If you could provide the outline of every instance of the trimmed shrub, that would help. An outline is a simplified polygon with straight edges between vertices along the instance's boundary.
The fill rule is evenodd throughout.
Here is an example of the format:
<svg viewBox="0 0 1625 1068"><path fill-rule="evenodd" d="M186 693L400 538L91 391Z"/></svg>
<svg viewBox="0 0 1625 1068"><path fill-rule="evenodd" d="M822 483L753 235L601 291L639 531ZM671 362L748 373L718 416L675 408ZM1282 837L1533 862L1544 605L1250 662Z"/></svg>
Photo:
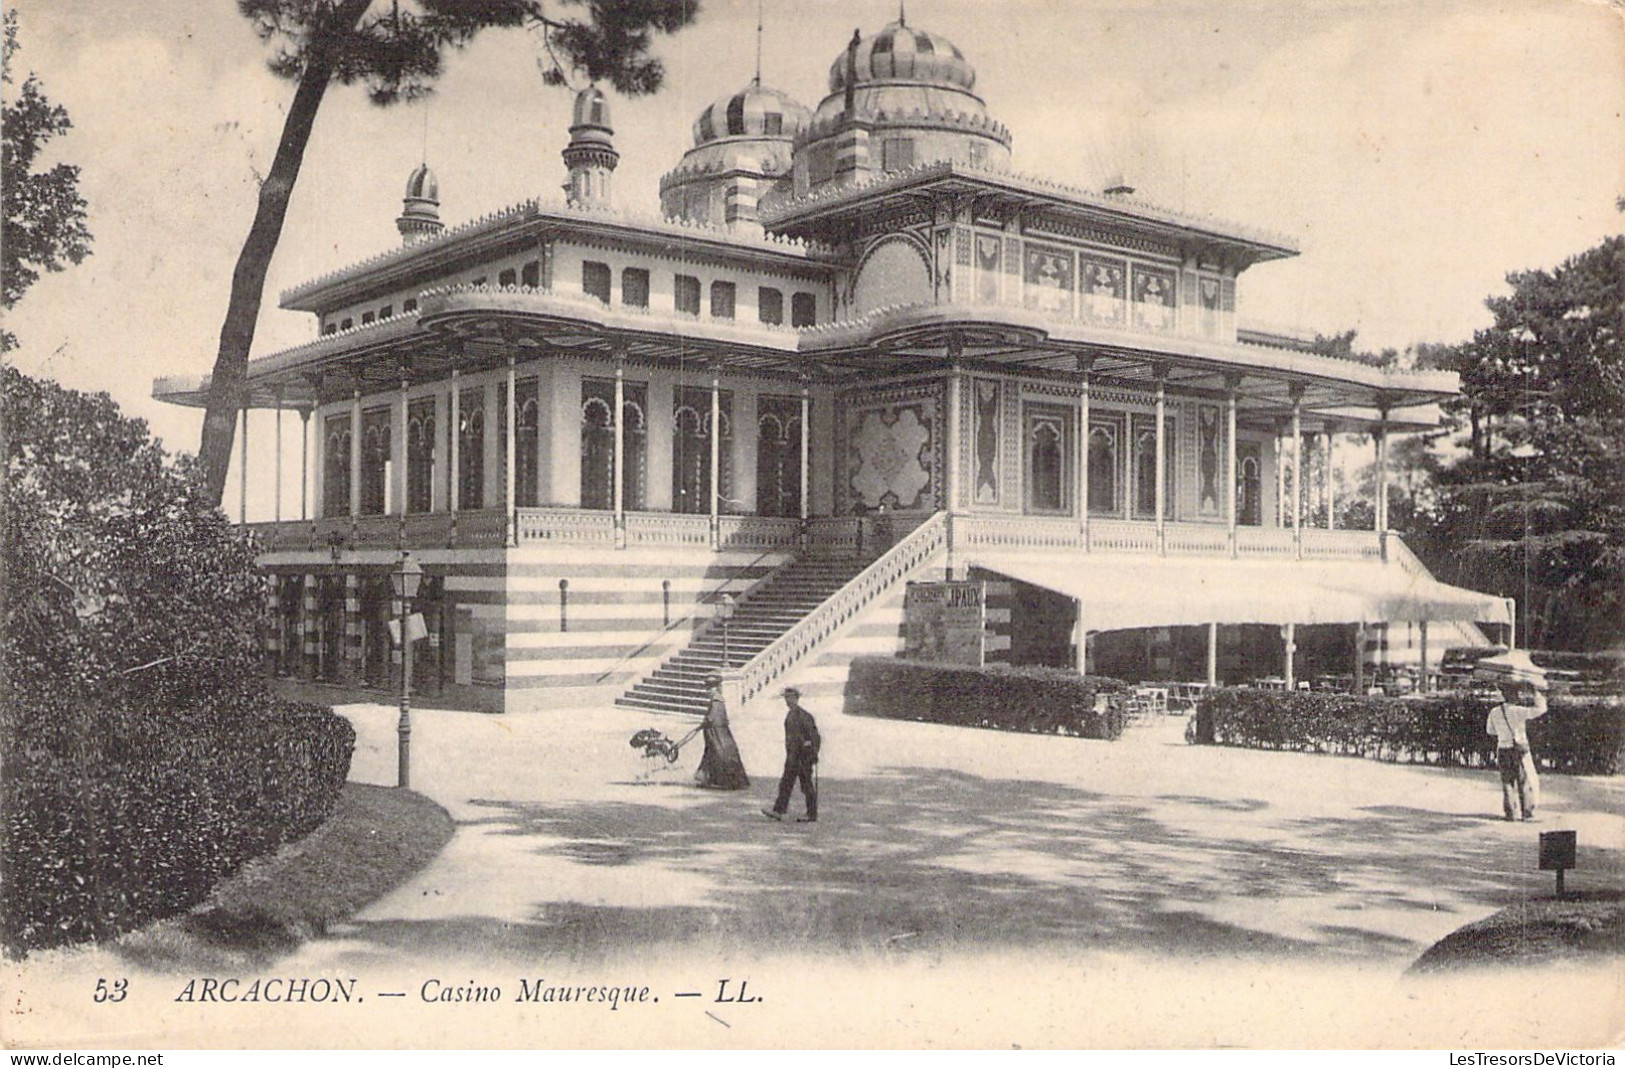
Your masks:
<svg viewBox="0 0 1625 1068"><path fill-rule="evenodd" d="M65 728L55 740L37 739L9 754L0 793L5 812L3 937L7 951L19 956L30 950L113 936L158 918L182 912L205 898L216 881L245 863L313 830L331 814L348 773L355 737L353 726L327 708L287 702L249 712L223 705L175 712L93 710L64 704L50 711Z"/></svg>
<svg viewBox="0 0 1625 1068"><path fill-rule="evenodd" d="M989 729L1112 740L1121 736L1124 716L1115 700L1104 714L1095 710L1096 695L1125 693L1127 684L1114 679L1081 676L1073 672L1054 668L950 665L877 657L861 657L852 662L845 694L845 711L850 714Z"/></svg>
<svg viewBox="0 0 1625 1068"><path fill-rule="evenodd" d="M1387 761L1457 766L1493 766L1495 741L1484 729L1491 702L1472 694L1445 694L1423 699L1409 699L1314 693L1285 693L1231 687L1205 693L1187 730L1188 742L1356 756ZM1615 698L1552 697L1547 714L1529 724L1530 744L1542 769L1577 774L1616 774L1625 763L1625 700Z"/></svg>

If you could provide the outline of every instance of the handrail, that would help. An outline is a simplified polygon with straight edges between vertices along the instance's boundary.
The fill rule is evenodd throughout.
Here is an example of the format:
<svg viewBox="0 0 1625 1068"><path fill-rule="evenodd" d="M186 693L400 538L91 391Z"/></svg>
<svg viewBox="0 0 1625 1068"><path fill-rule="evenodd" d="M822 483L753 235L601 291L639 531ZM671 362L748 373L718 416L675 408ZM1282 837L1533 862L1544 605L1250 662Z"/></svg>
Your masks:
<svg viewBox="0 0 1625 1068"><path fill-rule="evenodd" d="M928 559L948 547L948 526L946 512L937 512L862 571L734 673L738 683L741 703L748 701L818 646L861 609L904 579Z"/></svg>
<svg viewBox="0 0 1625 1068"><path fill-rule="evenodd" d="M649 639L636 649L624 655L595 679L595 683L602 683L627 663L643 655L649 649L658 643L661 637L699 616L697 605L714 605L729 589L740 576L732 576L696 602L696 610L691 611L679 619L666 624ZM744 567L744 571L752 568L767 557L782 555L782 550L765 550ZM757 583L753 583L745 591L746 595ZM765 582L771 578L771 574L758 581ZM699 637L702 631L694 636ZM775 573L780 569L774 568ZM715 618L714 611L711 618Z"/></svg>

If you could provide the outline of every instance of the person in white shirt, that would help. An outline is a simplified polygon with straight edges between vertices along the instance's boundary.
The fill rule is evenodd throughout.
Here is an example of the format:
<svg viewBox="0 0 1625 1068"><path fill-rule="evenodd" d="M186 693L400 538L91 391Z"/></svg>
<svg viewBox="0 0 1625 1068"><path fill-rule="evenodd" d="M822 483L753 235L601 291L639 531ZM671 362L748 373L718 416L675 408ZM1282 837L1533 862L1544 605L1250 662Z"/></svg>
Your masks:
<svg viewBox="0 0 1625 1068"><path fill-rule="evenodd" d="M1527 733L1527 722L1546 713L1546 697L1534 683L1525 681L1504 681L1499 684L1503 701L1490 709L1485 730L1497 738L1497 760L1502 788L1504 818L1510 821L1520 817L1526 821L1535 821L1539 790L1539 780Z"/></svg>

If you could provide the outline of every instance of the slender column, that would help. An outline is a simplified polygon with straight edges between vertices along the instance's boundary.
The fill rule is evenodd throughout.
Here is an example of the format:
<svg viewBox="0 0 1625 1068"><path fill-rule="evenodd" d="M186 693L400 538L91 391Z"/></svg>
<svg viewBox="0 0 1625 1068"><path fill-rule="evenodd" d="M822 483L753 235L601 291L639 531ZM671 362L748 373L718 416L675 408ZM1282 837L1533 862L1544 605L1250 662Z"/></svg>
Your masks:
<svg viewBox="0 0 1625 1068"><path fill-rule="evenodd" d="M408 461L409 451L408 393L409 383L407 368L403 365L401 369L400 387L397 402L397 409L394 420L395 428L392 438L392 460L394 467L391 480L392 492L395 496L393 511L404 517L408 510L407 502L409 487Z"/></svg>
<svg viewBox="0 0 1625 1068"><path fill-rule="evenodd" d="M449 510L455 515L460 506L460 402L459 371L453 367L450 377L450 412L447 429L448 437L449 467L448 488Z"/></svg>
<svg viewBox="0 0 1625 1068"><path fill-rule="evenodd" d="M950 363L947 389L946 485L944 496L944 507L952 514L960 500L960 481L962 474L960 466L960 449L962 438L961 397L961 373L958 363Z"/></svg>
<svg viewBox="0 0 1625 1068"><path fill-rule="evenodd" d="M1419 654L1420 660L1419 687L1424 693L1429 691L1428 680L1428 622L1425 618L1419 621Z"/></svg>
<svg viewBox="0 0 1625 1068"><path fill-rule="evenodd" d="M1277 513L1277 528L1284 528L1288 526L1288 513L1285 496L1285 472L1286 468L1285 451L1285 423L1278 423L1276 427L1275 440L1275 461L1276 484L1275 505Z"/></svg>
<svg viewBox="0 0 1625 1068"><path fill-rule="evenodd" d="M1227 419L1225 473L1225 512L1227 523L1227 538L1231 557L1238 555L1237 535L1238 518L1236 501L1238 492L1237 447L1238 415L1240 376L1230 375L1225 378L1227 397Z"/></svg>
<svg viewBox="0 0 1625 1068"><path fill-rule="evenodd" d="M283 449L282 426L282 405L283 395L281 387L277 388L276 394L274 435L275 439L274 480L275 489L273 509L273 520L279 524L281 520L282 486L282 457Z"/></svg>
<svg viewBox="0 0 1625 1068"><path fill-rule="evenodd" d="M1288 691L1296 690L1295 671L1295 623L1287 623L1284 629L1284 677Z"/></svg>
<svg viewBox="0 0 1625 1068"><path fill-rule="evenodd" d="M614 392L614 411L612 421L614 432L612 478L613 521L616 533L616 548L625 548L624 474L624 359L617 359Z"/></svg>
<svg viewBox="0 0 1625 1068"><path fill-rule="evenodd" d="M1081 355L1076 359L1080 380L1080 410L1077 449L1077 476L1076 480L1079 515L1080 540L1085 551L1089 550L1089 455L1093 357Z"/></svg>
<svg viewBox="0 0 1625 1068"><path fill-rule="evenodd" d="M720 468L720 442L721 430L720 407L720 376L713 371L711 385L710 408L710 427L708 436L709 452L709 519L711 547L714 551L719 548Z"/></svg>
<svg viewBox="0 0 1625 1068"><path fill-rule="evenodd" d="M246 399L241 411L240 455L239 459L240 475L240 496L239 525L246 525L246 513L248 466L248 419L249 409Z"/></svg>
<svg viewBox="0 0 1625 1068"><path fill-rule="evenodd" d="M1292 401L1291 430L1293 441L1293 496L1292 500L1293 536L1296 557L1302 558L1302 518L1303 512L1302 463L1303 440L1302 433L1302 387L1294 386L1291 395Z"/></svg>
<svg viewBox="0 0 1625 1068"><path fill-rule="evenodd" d="M1323 491L1323 498L1326 514L1326 527L1328 531L1335 529L1335 505L1336 501L1333 483L1334 478L1333 447L1334 434L1331 424L1327 424L1323 433L1324 454L1323 459L1324 478Z"/></svg>
<svg viewBox="0 0 1625 1068"><path fill-rule="evenodd" d="M1386 562L1387 556L1388 507L1387 479L1388 475L1387 421L1387 408L1383 407L1379 409L1380 420L1375 439L1377 472L1376 473L1376 500L1374 504L1375 519L1382 559Z"/></svg>
<svg viewBox="0 0 1625 1068"><path fill-rule="evenodd" d="M1354 683L1354 693L1359 696L1364 696L1366 691L1364 672L1364 659L1366 644L1366 626L1363 620L1356 624L1353 673Z"/></svg>
<svg viewBox="0 0 1625 1068"><path fill-rule="evenodd" d="M1159 555L1166 552L1166 513L1165 501L1166 491L1165 412L1167 367L1161 366L1156 371L1155 418L1155 487L1156 501L1155 514L1156 536Z"/></svg>
<svg viewBox="0 0 1625 1068"><path fill-rule="evenodd" d="M360 482L361 450L361 392L358 385L353 391L350 422L351 436L350 452L349 491L350 513L352 519L359 516L361 503Z"/></svg>
<svg viewBox="0 0 1625 1068"><path fill-rule="evenodd" d="M1074 631L1075 651L1075 668L1080 676L1087 674L1087 633L1084 617L1084 606L1082 600L1074 598L1075 616Z"/></svg>
<svg viewBox="0 0 1625 1068"><path fill-rule="evenodd" d="M310 424L311 412L310 408L301 408L300 413L302 422L301 433L301 469L300 492L300 521L308 520L309 478L310 474L309 463Z"/></svg>
<svg viewBox="0 0 1625 1068"><path fill-rule="evenodd" d="M809 518L810 486L809 456L810 452L810 392L808 386L804 380L801 391L800 456L800 517L804 522Z"/></svg>
<svg viewBox="0 0 1625 1068"><path fill-rule="evenodd" d="M515 503L516 498L516 382L515 359L512 354L508 355L506 385L505 484L505 513L508 526L508 544L516 546L518 528Z"/></svg>
<svg viewBox="0 0 1625 1068"><path fill-rule="evenodd" d="M1218 674L1218 625L1216 622L1207 624L1207 639L1206 678L1207 684L1211 687L1217 686Z"/></svg>

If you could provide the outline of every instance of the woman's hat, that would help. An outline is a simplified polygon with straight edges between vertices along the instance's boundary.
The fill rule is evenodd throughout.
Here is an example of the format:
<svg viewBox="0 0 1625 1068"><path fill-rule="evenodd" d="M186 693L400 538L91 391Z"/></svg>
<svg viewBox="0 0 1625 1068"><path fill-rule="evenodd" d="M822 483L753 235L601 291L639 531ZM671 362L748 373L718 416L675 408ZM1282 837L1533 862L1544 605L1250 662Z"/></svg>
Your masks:
<svg viewBox="0 0 1625 1068"><path fill-rule="evenodd" d="M1513 650L1480 660L1474 667L1474 677L1497 683L1524 683L1532 685L1539 690L1547 690L1549 686L1546 671L1533 662L1528 652L1523 650Z"/></svg>

